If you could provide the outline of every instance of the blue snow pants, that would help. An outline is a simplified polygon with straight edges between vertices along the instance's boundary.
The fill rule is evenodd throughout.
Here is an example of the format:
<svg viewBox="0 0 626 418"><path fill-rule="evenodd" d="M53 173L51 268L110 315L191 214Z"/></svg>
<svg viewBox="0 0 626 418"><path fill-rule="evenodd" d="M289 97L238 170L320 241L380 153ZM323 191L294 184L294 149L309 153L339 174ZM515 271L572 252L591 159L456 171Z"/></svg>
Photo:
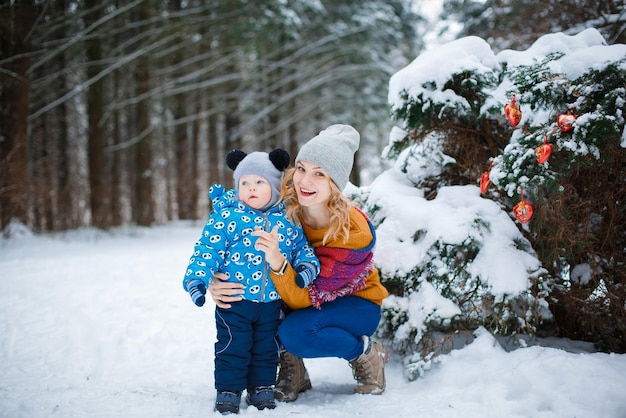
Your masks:
<svg viewBox="0 0 626 418"><path fill-rule="evenodd" d="M337 357L351 361L363 353L363 335L371 336L377 328L381 317L381 307L371 301L355 296L347 296L323 304L320 311L313 307L292 311L287 314L280 325L278 333L280 341L285 349L296 356L304 358Z"/></svg>
<svg viewBox="0 0 626 418"><path fill-rule="evenodd" d="M216 390L240 391L257 386L274 385L276 379L278 360L278 353L277 332L281 317L282 300L265 303L259 303L244 300L233 304L227 309L216 307L215 315L217 334L217 340L215 344L215 386Z"/></svg>

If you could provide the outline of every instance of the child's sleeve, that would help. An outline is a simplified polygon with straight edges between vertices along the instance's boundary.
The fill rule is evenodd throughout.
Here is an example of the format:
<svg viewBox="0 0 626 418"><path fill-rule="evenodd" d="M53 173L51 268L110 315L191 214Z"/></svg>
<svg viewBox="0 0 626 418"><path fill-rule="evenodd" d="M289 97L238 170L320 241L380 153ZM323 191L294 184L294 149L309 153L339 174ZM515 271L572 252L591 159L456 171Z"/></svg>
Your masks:
<svg viewBox="0 0 626 418"><path fill-rule="evenodd" d="M303 229L300 227L296 227L293 240L294 240L294 248L292 252L291 259L288 260L295 269L298 265L306 263L314 267L314 275L317 276L320 271L320 263L315 253L314 249L310 244L307 239Z"/></svg>
<svg viewBox="0 0 626 418"><path fill-rule="evenodd" d="M188 280L199 279L208 287L212 281L215 273L218 272L223 265L223 255L225 252L228 244L226 232L225 223L217 213L213 213L208 220L203 229L201 236L195 244L193 253L189 260L183 281L183 288Z"/></svg>

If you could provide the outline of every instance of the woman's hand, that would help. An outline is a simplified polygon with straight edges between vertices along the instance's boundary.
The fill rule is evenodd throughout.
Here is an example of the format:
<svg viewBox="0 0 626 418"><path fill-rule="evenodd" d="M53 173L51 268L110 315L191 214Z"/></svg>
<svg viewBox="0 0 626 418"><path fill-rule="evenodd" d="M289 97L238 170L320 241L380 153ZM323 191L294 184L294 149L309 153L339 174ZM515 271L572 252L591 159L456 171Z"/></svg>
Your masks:
<svg viewBox="0 0 626 418"><path fill-rule="evenodd" d="M284 263L285 259L279 249L278 242L278 228L276 225L271 232L267 232L259 227L254 228L256 229L250 235L258 237L255 246L256 249L265 253L265 261L270 264L271 269L274 271L279 271Z"/></svg>
<svg viewBox="0 0 626 418"><path fill-rule="evenodd" d="M226 309L231 307L231 303L237 302L243 299L243 295L245 292L241 283L227 282L226 274L220 273L215 273L214 278L208 288L209 293L217 306Z"/></svg>

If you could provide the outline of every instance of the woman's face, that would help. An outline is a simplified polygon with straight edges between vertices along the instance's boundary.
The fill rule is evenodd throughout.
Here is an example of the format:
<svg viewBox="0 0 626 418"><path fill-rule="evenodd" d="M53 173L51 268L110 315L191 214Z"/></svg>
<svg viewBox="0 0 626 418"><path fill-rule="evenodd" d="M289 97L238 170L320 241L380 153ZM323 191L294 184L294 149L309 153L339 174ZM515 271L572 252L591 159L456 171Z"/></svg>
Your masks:
<svg viewBox="0 0 626 418"><path fill-rule="evenodd" d="M312 207L318 205L325 205L331 196L331 179L325 170L318 166L307 161L297 162L293 178L293 184L297 194L298 200L301 206L306 207Z"/></svg>

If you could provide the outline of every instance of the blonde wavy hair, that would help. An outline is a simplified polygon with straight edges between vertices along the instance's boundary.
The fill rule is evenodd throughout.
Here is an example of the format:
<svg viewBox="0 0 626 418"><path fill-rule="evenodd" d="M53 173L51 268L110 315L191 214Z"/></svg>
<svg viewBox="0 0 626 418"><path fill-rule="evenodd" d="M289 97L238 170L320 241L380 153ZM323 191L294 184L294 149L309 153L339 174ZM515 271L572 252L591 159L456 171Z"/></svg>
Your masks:
<svg viewBox="0 0 626 418"><path fill-rule="evenodd" d="M331 190L331 195L327 203L327 207L330 213L329 226L327 231L324 236L322 244L324 245L330 240L336 240L343 239L344 243L348 241L350 228L350 210L352 204L341 192L334 182L329 179ZM301 225L301 221L304 209L300 204L297 197L297 193L293 184L293 177L295 172L295 168L286 170L281 187L281 197L284 201L286 208L286 215L291 221Z"/></svg>

